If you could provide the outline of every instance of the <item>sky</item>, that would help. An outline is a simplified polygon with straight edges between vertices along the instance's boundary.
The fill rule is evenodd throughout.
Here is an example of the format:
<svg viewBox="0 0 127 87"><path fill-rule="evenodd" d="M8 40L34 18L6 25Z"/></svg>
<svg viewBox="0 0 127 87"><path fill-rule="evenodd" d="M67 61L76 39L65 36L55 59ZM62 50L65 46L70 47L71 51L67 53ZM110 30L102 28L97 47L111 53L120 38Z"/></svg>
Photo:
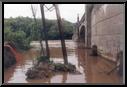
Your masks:
<svg viewBox="0 0 127 87"><path fill-rule="evenodd" d="M82 17L85 12L85 4L59 4L59 6L61 18L65 18L64 19L73 23L77 22L77 16L79 13L79 19ZM7 18L14 17L12 18L20 16L27 17L33 17L32 14L31 8L31 4L4 4L4 18ZM56 15L55 10L51 11L52 12L48 11L46 10L48 9L44 8L45 12L45 18L50 19L56 19ZM32 6L36 9L37 9L36 17L39 18L41 18L40 8L39 4L35 4ZM50 7L53 5L51 4L44 4L48 7Z"/></svg>

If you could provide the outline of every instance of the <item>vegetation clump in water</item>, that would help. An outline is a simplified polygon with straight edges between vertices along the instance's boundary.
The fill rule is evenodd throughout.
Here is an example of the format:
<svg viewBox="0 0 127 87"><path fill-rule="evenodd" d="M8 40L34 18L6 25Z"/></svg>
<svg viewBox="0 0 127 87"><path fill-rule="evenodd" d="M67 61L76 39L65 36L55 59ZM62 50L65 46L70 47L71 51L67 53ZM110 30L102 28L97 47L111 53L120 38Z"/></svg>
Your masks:
<svg viewBox="0 0 127 87"><path fill-rule="evenodd" d="M76 68L75 66L70 63L67 65L59 63L54 63L55 69L53 69L57 72L58 71L71 72L75 72Z"/></svg>
<svg viewBox="0 0 127 87"><path fill-rule="evenodd" d="M37 57L37 62L33 67L29 68L27 72L26 73L27 78L30 79L40 78L41 79L47 78L52 76L56 74L54 73L61 72L70 72L71 73L76 71L76 69L75 65L73 65L70 63L67 65L60 63L54 63L52 60L51 62L47 56L42 56L38 58Z"/></svg>

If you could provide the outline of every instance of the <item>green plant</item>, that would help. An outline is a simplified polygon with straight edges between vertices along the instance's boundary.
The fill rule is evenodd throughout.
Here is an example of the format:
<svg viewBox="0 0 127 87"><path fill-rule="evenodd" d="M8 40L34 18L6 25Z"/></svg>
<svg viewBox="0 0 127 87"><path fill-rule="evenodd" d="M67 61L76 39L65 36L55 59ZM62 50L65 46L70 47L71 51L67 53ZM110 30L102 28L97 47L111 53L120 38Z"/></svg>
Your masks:
<svg viewBox="0 0 127 87"><path fill-rule="evenodd" d="M50 62L49 57L45 56L41 56L37 58L37 61L40 62L49 62L49 60Z"/></svg>

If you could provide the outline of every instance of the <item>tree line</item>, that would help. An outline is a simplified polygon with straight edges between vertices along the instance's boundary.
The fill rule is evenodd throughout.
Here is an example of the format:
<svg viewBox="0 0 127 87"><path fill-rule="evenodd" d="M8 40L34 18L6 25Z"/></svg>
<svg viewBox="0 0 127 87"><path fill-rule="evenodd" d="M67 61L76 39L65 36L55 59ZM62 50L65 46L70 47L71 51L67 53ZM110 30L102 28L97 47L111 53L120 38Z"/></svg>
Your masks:
<svg viewBox="0 0 127 87"><path fill-rule="evenodd" d="M16 18L8 18L4 19L4 41L9 41L15 43L16 46L20 48L28 48L31 41L35 41L40 39L40 31L42 27L42 23L41 19L37 19L37 25L38 25L37 27L33 18L25 17L18 17ZM59 35L57 20L50 20L46 19L46 26L47 36L48 40L59 40L60 38L60 33ZM67 39L72 39L73 32L75 28L74 25L74 23L72 23L63 19L62 20L64 32L64 38ZM44 39L43 35L41 38Z"/></svg>

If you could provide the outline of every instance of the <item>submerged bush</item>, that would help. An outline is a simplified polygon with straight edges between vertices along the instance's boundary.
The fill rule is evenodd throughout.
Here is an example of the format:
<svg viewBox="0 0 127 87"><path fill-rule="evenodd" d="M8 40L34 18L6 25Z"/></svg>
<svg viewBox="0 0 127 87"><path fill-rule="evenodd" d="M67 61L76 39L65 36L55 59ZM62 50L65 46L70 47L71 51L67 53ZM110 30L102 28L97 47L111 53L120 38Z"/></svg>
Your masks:
<svg viewBox="0 0 127 87"><path fill-rule="evenodd" d="M30 45L30 38L26 38L26 33L24 31L20 31L14 32L10 29L8 28L4 30L4 41L11 42L13 42L16 47L17 48L22 49L26 49L30 47L29 43Z"/></svg>
<svg viewBox="0 0 127 87"><path fill-rule="evenodd" d="M74 65L70 63L67 65L59 63L54 63L55 69L57 71L62 71L75 72L76 70L76 69L75 65Z"/></svg>
<svg viewBox="0 0 127 87"><path fill-rule="evenodd" d="M49 62L49 57L47 56L41 56L37 58L37 61L40 62Z"/></svg>
<svg viewBox="0 0 127 87"><path fill-rule="evenodd" d="M50 61L46 58L48 57L42 56L38 58L38 61L42 61L37 65L34 65L34 66L28 69L26 73L27 79L33 79L38 78L43 79L48 78L54 75L58 72L65 72L76 73L76 69L75 65L73 65L70 63L67 65L60 63L52 63L52 61Z"/></svg>

